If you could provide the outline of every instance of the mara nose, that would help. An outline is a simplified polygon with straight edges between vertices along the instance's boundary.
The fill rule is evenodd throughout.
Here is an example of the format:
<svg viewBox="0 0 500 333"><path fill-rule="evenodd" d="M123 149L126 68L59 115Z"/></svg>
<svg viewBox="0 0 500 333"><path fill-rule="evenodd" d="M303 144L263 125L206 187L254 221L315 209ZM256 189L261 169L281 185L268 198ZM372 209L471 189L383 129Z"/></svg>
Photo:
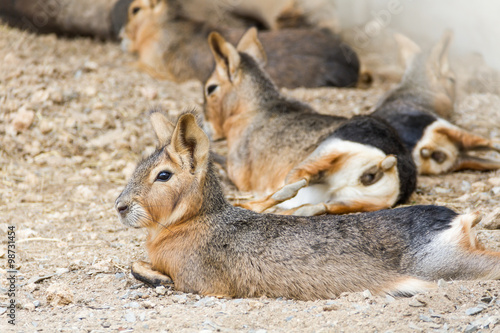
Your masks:
<svg viewBox="0 0 500 333"><path fill-rule="evenodd" d="M126 214L129 210L129 206L121 202L117 202L116 204L116 208L119 214L120 213L122 215Z"/></svg>

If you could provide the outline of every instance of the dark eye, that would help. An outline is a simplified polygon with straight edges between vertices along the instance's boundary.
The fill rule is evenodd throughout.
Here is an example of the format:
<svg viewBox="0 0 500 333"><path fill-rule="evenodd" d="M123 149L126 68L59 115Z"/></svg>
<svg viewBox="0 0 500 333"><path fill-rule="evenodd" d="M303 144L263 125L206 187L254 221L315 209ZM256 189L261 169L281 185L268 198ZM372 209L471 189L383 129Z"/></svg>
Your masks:
<svg viewBox="0 0 500 333"><path fill-rule="evenodd" d="M207 88L207 96L211 95L218 87L218 85L212 84L213 85L209 85Z"/></svg>
<svg viewBox="0 0 500 333"><path fill-rule="evenodd" d="M172 173L168 171L161 171L157 176L155 181L159 181L164 182L168 181L172 176Z"/></svg>
<svg viewBox="0 0 500 333"><path fill-rule="evenodd" d="M382 178L383 174L384 173L380 170L379 170L377 166L374 166L364 172L360 178L360 182L365 186L368 186L373 184L377 182Z"/></svg>
<svg viewBox="0 0 500 333"><path fill-rule="evenodd" d="M362 174L361 180L362 184L367 185L371 184L375 178L375 175L373 174L364 174L363 176Z"/></svg>
<svg viewBox="0 0 500 333"><path fill-rule="evenodd" d="M446 154L440 151L436 151L431 154L431 158L437 162L437 163L442 164L447 158Z"/></svg>
<svg viewBox="0 0 500 333"><path fill-rule="evenodd" d="M133 8L132 9L132 14L134 15L138 13L141 9L140 7L135 7Z"/></svg>

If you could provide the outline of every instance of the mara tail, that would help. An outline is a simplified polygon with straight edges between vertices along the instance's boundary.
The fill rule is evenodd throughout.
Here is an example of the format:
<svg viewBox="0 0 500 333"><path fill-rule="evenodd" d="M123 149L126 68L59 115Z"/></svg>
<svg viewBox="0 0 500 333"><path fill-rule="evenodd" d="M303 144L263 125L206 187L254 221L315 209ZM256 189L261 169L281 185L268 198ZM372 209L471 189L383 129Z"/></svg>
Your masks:
<svg viewBox="0 0 500 333"><path fill-rule="evenodd" d="M476 234L472 228L482 219L479 213L471 213L457 216L450 222L450 228L440 233L437 237L430 245L436 247L433 255L434 265L430 265L437 271L433 272L438 275L432 277L437 278L467 280L495 280L500 279L500 252L486 250L479 242ZM436 267L437 264L442 267Z"/></svg>

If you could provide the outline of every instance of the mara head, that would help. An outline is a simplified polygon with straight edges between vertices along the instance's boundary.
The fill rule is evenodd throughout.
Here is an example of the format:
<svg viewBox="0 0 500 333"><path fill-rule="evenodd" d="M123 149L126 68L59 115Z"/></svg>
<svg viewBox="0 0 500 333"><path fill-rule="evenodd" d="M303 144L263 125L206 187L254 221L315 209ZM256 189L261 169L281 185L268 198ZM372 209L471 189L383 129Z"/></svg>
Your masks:
<svg viewBox="0 0 500 333"><path fill-rule="evenodd" d="M472 151L479 150L490 150L500 152L500 143L493 141L471 133L456 126L442 119L439 119L425 129L422 137L414 148L412 154L420 174L439 174L467 169L478 170L493 170L500 169L500 161L492 159L478 157L468 154Z"/></svg>
<svg viewBox="0 0 500 333"><path fill-rule="evenodd" d="M397 164L397 158L393 155L387 155L377 148L348 141L342 141L337 144L340 154L333 165L333 168L327 172L330 193L332 202L350 202L354 204L357 202L361 205L372 206L374 210L392 207L398 201L400 194L400 179ZM333 144L338 140L334 140L326 144Z"/></svg>
<svg viewBox="0 0 500 333"><path fill-rule="evenodd" d="M221 139L225 137L224 124L232 116L250 111L259 105L259 100L263 98L261 92L270 91L276 91L274 85L262 68L266 63L267 59L266 54L257 36L256 28L250 28L241 38L236 48L224 39L219 33L213 31L209 36L208 41L215 60L215 67L211 75L206 82L204 87L205 105L204 109L205 118L210 125L213 139Z"/></svg>
<svg viewBox="0 0 500 333"><path fill-rule="evenodd" d="M444 118L449 118L453 112L456 90L455 75L449 64L448 54L450 45L453 35L450 31L446 31L439 42L426 52L422 52L419 46L405 36L400 34L396 34L395 38L399 46L401 56L406 66L406 70L401 85L404 89L413 90L418 89L418 97L422 98L429 104L438 115Z"/></svg>
<svg viewBox="0 0 500 333"><path fill-rule="evenodd" d="M187 220L196 215L200 210L204 201L203 192L208 167L209 151L209 139L199 126L194 115L190 113L182 115L178 120L176 125L171 124L161 111L152 111L150 119L158 140L157 149L147 158L139 162L131 178L123 191L116 200L115 207L122 223L133 228L145 227L151 230L159 230Z"/></svg>
<svg viewBox="0 0 500 333"><path fill-rule="evenodd" d="M128 9L128 19L127 23L120 33L120 37L122 40L122 48L126 51L133 52L137 52L137 40L144 29L151 28L155 23L164 18L167 11L167 5L165 0L134 0L130 5Z"/></svg>

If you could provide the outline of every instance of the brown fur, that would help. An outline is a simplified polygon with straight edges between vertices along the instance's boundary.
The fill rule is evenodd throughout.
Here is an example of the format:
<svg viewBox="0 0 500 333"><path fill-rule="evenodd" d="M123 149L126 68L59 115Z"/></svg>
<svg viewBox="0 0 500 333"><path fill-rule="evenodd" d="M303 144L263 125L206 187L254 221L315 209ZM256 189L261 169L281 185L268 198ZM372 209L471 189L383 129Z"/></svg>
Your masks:
<svg viewBox="0 0 500 333"><path fill-rule="evenodd" d="M345 203L339 203L325 204L323 203L315 205L304 205L292 209L286 210L281 214L285 215L294 215L305 216L325 214L344 214L360 212L368 212L380 210L380 205L373 204L372 202L364 200L352 200Z"/></svg>
<svg viewBox="0 0 500 333"><path fill-rule="evenodd" d="M235 48L218 33L212 33L209 38L209 44L215 60L216 66L205 85L205 119L211 128L212 139L226 138L229 150L227 164L228 176L239 189L267 197L253 202L239 203L242 207L262 211L279 203L293 198L298 192L289 197L276 200L271 193L279 192L283 186L305 179L308 185L327 184L335 173L344 172L349 168L348 163L354 163L356 169L367 168L370 163L375 169L388 155L372 146L354 143L360 138L349 138L354 150L335 148L328 145L335 140L333 136L336 130L343 125L356 127L353 121L340 117L321 115L307 105L286 98L279 92L262 68L266 62L266 55L254 29L250 29L241 39ZM391 207L397 199L398 169L391 167L381 171L370 185L374 184L384 176L395 176L396 189L386 186L391 193L380 194L380 197L391 197L369 205L371 211L375 205L379 209ZM346 188L352 193L362 193L358 196L368 195L367 182L354 189L360 182L352 180L349 185L338 186L342 190ZM334 187L330 187L329 197L339 202L344 199ZM373 133L389 132L397 137L388 126ZM356 163L361 156L365 156L366 161ZM372 129L373 123L366 126L369 133ZM357 176L349 175L349 180ZM394 159L392 167L398 162ZM339 147L346 144L337 143ZM363 132L364 137L370 134ZM408 159L412 159L406 151Z"/></svg>
<svg viewBox="0 0 500 333"><path fill-rule="evenodd" d="M148 231L147 246L151 267L146 263L133 264L133 274L142 281L167 281L170 276L177 291L231 297L284 297L305 300L332 298L343 292L369 289L375 293L388 293L396 295L409 295L432 288L431 281L441 278L460 279L500 278L500 259L497 254L478 253L476 243L464 249L463 238L470 239L468 233L477 216L459 215L446 208L434 206L417 206L369 213L338 216L298 217L256 213L233 207L226 202L219 182L209 159L209 142L192 114L182 115L175 126L169 124L164 115L156 111L154 128L159 140L158 149L138 165L127 185L116 201L116 208L123 223L132 227L145 227ZM187 205L191 208L187 211L182 205ZM163 280L158 274L166 275Z"/></svg>
<svg viewBox="0 0 500 333"><path fill-rule="evenodd" d="M466 131L446 121L453 115L455 97L455 75L449 64L448 53L452 37L451 32L445 32L440 42L435 45L430 51L422 52L419 46L407 38L401 35L394 36L400 45L401 55L406 64L406 72L399 86L388 93L379 103L373 114L387 121L398 130L400 136L412 153L416 165L420 174L438 174L465 169L490 170L500 168L500 161L478 158L467 154L473 150L493 150L500 151L499 145L492 141Z"/></svg>
<svg viewBox="0 0 500 333"><path fill-rule="evenodd" d="M183 15L197 21L203 21L205 20L214 25L223 25L235 27L246 28L253 26L260 26L267 29L275 30L285 28L310 27L327 28L334 32L338 32L338 23L335 16L336 12L334 3L329 0L279 0L267 1L263 0L241 1L213 0L209 1L203 0L176 0Z"/></svg>
<svg viewBox="0 0 500 333"><path fill-rule="evenodd" d="M56 33L65 36L90 36L101 39L109 39L116 38L113 32L111 14L113 6L117 0L45 0L41 1L35 0L2 0L0 3L0 17L1 21L30 31L34 33Z"/></svg>
<svg viewBox="0 0 500 333"><path fill-rule="evenodd" d="M472 150L485 149L483 150L491 149L495 149L493 145L492 141L482 137L465 131L458 128L448 128L445 127L437 129L437 132L445 135L452 141L460 145L462 149L468 150Z"/></svg>
<svg viewBox="0 0 500 333"><path fill-rule="evenodd" d="M140 68L145 68L148 73L153 72L155 77L181 82L191 79L206 80L214 66L206 40L210 31L219 31L232 41L237 41L245 31L243 30L219 26L215 28L208 24L192 21L180 16L176 8L164 0L136 0L130 5L129 20L123 35L123 44L129 52L138 52ZM264 32L260 34L269 57L269 68L270 74L278 85L286 87L349 86L355 85L358 78L359 62L353 50L342 42L339 37L323 30L292 29L269 32Z"/></svg>

